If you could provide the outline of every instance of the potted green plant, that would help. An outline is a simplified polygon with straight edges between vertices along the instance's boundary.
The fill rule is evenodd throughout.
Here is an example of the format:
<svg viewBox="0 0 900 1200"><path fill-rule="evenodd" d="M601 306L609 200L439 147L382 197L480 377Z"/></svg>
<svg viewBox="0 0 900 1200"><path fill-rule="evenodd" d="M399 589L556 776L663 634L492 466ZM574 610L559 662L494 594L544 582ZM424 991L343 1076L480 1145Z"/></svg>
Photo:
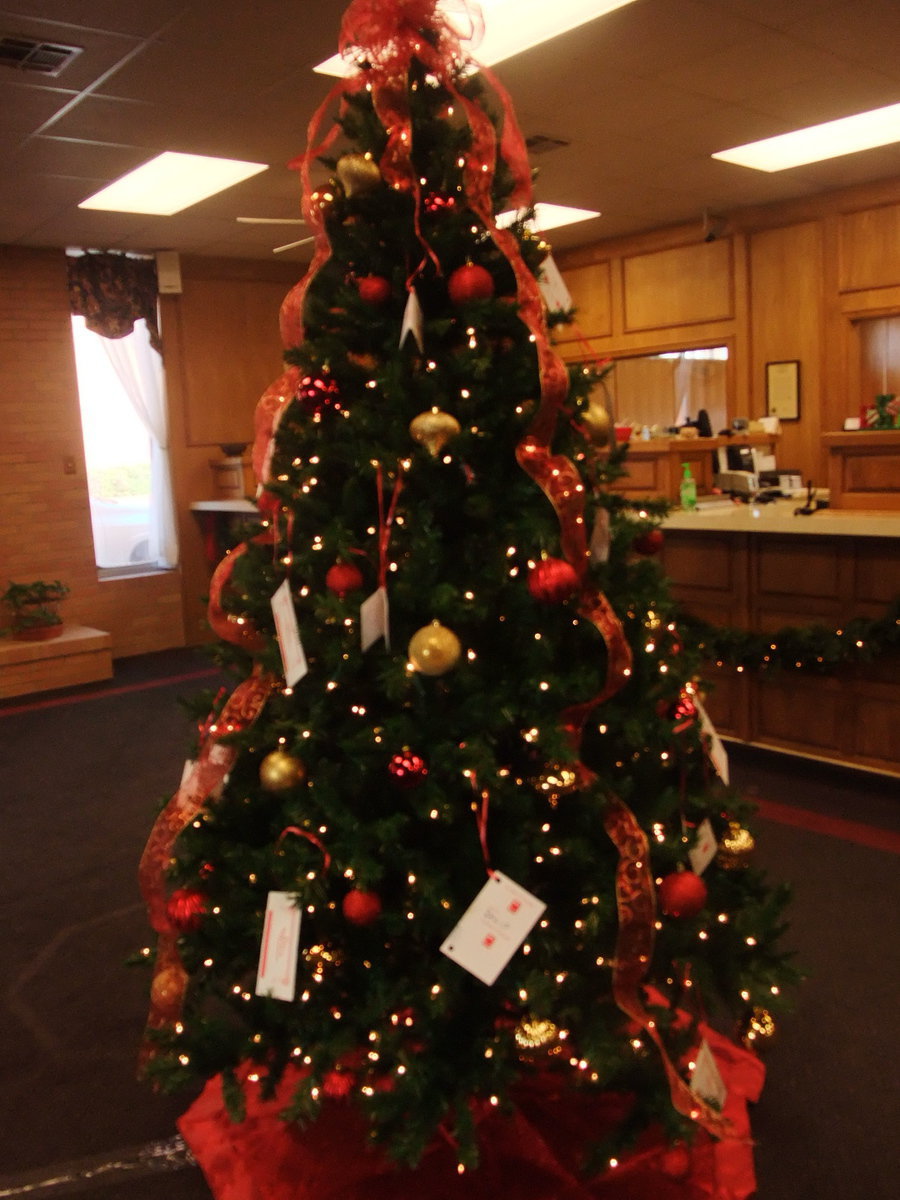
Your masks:
<svg viewBox="0 0 900 1200"><path fill-rule="evenodd" d="M59 604L69 593L69 587L60 581L46 581L40 580L30 583L11 583L0 598L12 612L12 632L15 637L26 640L42 640L58 636L63 630L63 620L58 611Z"/></svg>

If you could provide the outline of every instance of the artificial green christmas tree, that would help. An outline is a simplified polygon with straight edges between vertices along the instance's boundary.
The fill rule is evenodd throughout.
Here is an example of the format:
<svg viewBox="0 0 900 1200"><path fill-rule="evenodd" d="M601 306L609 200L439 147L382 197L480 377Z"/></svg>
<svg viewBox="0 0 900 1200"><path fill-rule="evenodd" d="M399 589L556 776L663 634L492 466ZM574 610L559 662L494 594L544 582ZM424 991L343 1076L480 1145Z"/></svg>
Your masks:
<svg viewBox="0 0 900 1200"><path fill-rule="evenodd" d="M549 248L528 230L530 178L521 137L503 90L487 71L474 72L433 0L350 6L342 36L363 64L341 85L335 121L327 104L314 120L303 171L305 216L317 235L314 261L281 312L287 369L262 398L256 415L260 524L215 572L210 613L235 690L214 705L180 789L153 829L141 877L158 937L144 1073L164 1089L215 1078L236 1122L257 1098L275 1097L286 1122L307 1129L327 1106L348 1105L395 1161L414 1167L442 1135L462 1168L478 1168L485 1114L515 1112L521 1086L545 1078L578 1104L615 1095L618 1119L578 1152L577 1172L602 1178L648 1127L687 1147L698 1130L728 1138L720 1096L691 1073L709 1018L767 1017L790 973L777 946L784 900L750 865L746 813L719 777L696 687L697 663L681 639L657 559L659 508L636 509L614 493L622 460L595 388L606 367L565 366L553 350L537 280ZM496 215L512 208L521 218L500 230Z"/></svg>

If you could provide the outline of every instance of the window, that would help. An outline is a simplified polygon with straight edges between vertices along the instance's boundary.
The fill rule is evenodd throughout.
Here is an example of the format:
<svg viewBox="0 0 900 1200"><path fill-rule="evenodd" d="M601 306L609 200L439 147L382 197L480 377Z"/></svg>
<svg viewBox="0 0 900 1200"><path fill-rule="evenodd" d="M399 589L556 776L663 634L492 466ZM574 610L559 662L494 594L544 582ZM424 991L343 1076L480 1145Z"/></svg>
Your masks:
<svg viewBox="0 0 900 1200"><path fill-rule="evenodd" d="M168 417L158 326L156 269L154 260L115 252L69 251L68 258L70 304L96 560L99 570L118 573L177 566L178 553L168 454Z"/></svg>
<svg viewBox="0 0 900 1200"><path fill-rule="evenodd" d="M129 401L123 385L105 349L107 339L86 329L84 317L72 317L80 405L96 563L98 567L109 569L155 565L150 548L150 516L151 438ZM124 341L147 336L146 323L140 321Z"/></svg>

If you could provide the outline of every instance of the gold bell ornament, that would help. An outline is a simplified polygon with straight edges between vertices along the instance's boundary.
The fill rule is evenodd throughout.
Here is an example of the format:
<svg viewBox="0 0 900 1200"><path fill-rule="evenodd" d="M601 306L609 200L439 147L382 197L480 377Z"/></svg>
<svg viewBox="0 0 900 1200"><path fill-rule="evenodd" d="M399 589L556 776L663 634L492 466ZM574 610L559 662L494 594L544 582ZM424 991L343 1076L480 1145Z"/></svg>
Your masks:
<svg viewBox="0 0 900 1200"><path fill-rule="evenodd" d="M424 675L437 676L444 674L455 666L461 654L461 645L458 638L452 631L435 620L430 624L419 629L410 640L408 647L409 660L415 669Z"/></svg>
<svg viewBox="0 0 900 1200"><path fill-rule="evenodd" d="M587 408L580 415L581 424L587 429L590 441L597 446L610 441L612 433L612 421L609 413L602 398L593 394L589 399Z"/></svg>
<svg viewBox="0 0 900 1200"><path fill-rule="evenodd" d="M359 153L352 153L341 156L336 167L336 175L347 197L353 197L366 194L378 188L383 180L380 167L370 155Z"/></svg>
<svg viewBox="0 0 900 1200"><path fill-rule="evenodd" d="M460 423L450 414L435 407L419 414L410 422L409 431L415 441L425 446L433 457L437 456L449 440L460 433Z"/></svg>

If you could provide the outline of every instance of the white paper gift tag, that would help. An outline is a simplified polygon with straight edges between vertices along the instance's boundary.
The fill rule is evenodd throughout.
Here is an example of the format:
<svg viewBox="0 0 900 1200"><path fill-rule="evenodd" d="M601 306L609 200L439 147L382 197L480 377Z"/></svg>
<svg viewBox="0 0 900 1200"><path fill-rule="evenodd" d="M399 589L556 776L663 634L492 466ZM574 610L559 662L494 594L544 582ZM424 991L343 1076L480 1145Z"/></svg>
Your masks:
<svg viewBox="0 0 900 1200"><path fill-rule="evenodd" d="M697 1096L713 1104L721 1111L724 1107L727 1097L727 1091L714 1056L708 1042L704 1039L701 1043L695 1058L695 1065L691 1075L691 1088Z"/></svg>
<svg viewBox="0 0 900 1200"><path fill-rule="evenodd" d="M285 579L272 596L271 603L281 655L286 685L291 687L307 674L308 667L300 636L289 580Z"/></svg>
<svg viewBox="0 0 900 1200"><path fill-rule="evenodd" d="M301 911L290 893L273 891L268 894L255 989L257 995L273 997L280 1000L293 1001L295 995L296 977L301 919Z"/></svg>
<svg viewBox="0 0 900 1200"><path fill-rule="evenodd" d="M386 648L390 649L389 628L389 612L387 590L380 586L376 591L369 596L362 604L360 610L361 647L364 653L377 641L379 637L383 637Z"/></svg>
<svg viewBox="0 0 900 1200"><path fill-rule="evenodd" d="M486 984L493 984L546 908L544 903L501 873L495 871L440 948L445 955Z"/></svg>
<svg viewBox="0 0 900 1200"><path fill-rule="evenodd" d="M604 507L597 507L595 514L593 528L590 544L590 557L592 562L602 564L607 562L609 558L611 539L609 510Z"/></svg>
<svg viewBox="0 0 900 1200"><path fill-rule="evenodd" d="M708 818L704 818L697 830L695 844L688 853L692 869L696 875L701 875L715 856L718 849L718 844L712 827Z"/></svg>
<svg viewBox="0 0 900 1200"><path fill-rule="evenodd" d="M552 256L548 255L542 263L538 277L538 285L546 306L550 312L568 312L573 306L572 298L561 273Z"/></svg>
<svg viewBox="0 0 900 1200"><path fill-rule="evenodd" d="M423 331L424 321L423 312L415 289L410 289L403 317L399 345L402 348L407 336L411 333L417 344L420 352L424 352L424 338Z"/></svg>
<svg viewBox="0 0 900 1200"><path fill-rule="evenodd" d="M700 699L695 694L694 701L700 717L702 733L709 739L708 754L715 770L725 785L729 785L729 768L727 752Z"/></svg>

